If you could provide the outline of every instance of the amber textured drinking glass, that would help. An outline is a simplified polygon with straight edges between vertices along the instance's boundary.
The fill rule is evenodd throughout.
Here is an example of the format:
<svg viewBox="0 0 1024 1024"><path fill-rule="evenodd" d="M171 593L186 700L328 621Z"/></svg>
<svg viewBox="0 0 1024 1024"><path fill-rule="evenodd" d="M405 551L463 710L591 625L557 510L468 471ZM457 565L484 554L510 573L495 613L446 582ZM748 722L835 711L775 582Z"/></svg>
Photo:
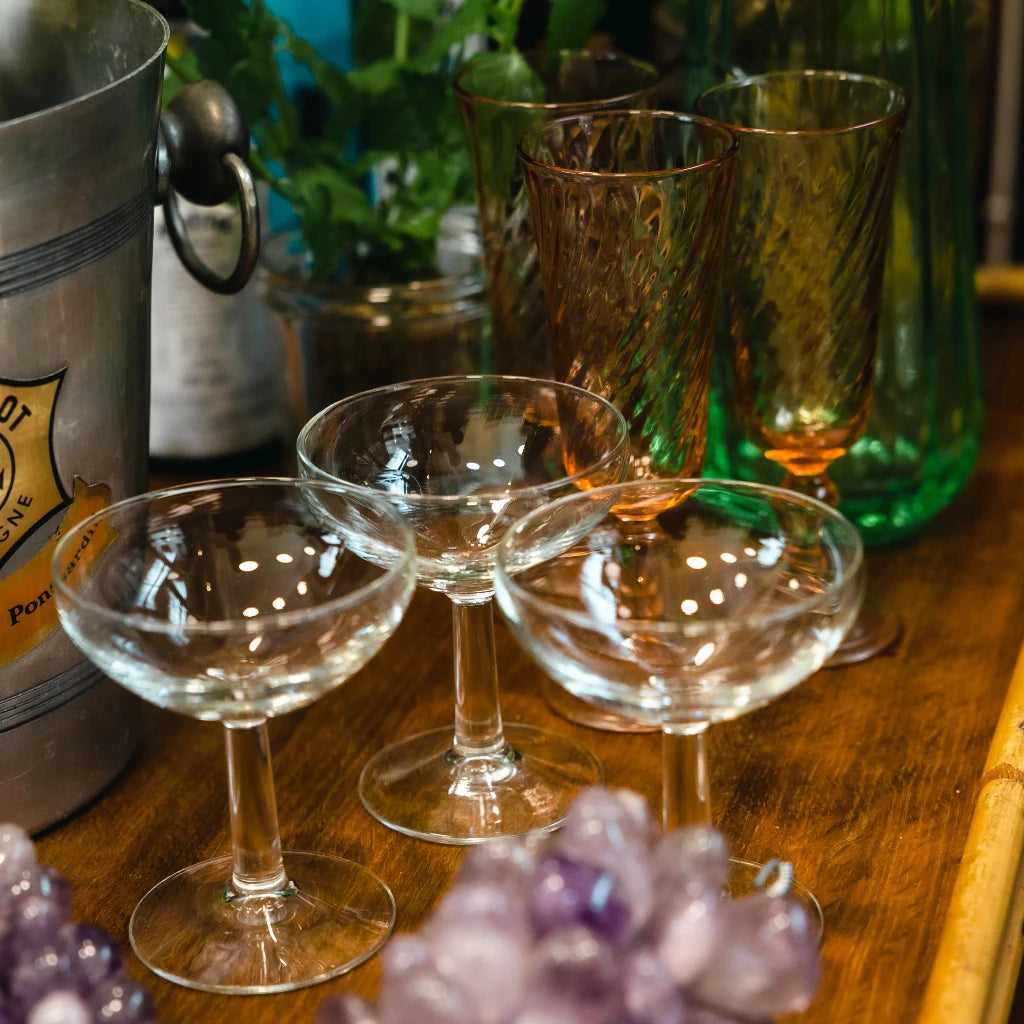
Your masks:
<svg viewBox="0 0 1024 1024"><path fill-rule="evenodd" d="M557 119L526 131L518 146L530 198L547 303L555 377L601 395L624 413L630 432L630 478L700 476L705 452L716 304L737 159L737 139L725 127L691 115L648 111L609 111ZM573 700L572 696L548 685L545 694L549 704L563 716L582 724L619 731L642 729L637 723Z"/></svg>
<svg viewBox="0 0 1024 1024"><path fill-rule="evenodd" d="M559 119L527 131L519 145L536 228L540 264L547 301L556 378L599 394L622 411L630 428L632 478L695 476L703 470L716 302L737 161L737 141L727 128L694 116L658 111L614 111Z"/></svg>
<svg viewBox="0 0 1024 1024"><path fill-rule="evenodd" d="M735 80L709 90L697 99L698 112L728 124L740 137L736 214L728 246L726 296L733 390L737 411L751 440L786 471L783 486L837 505L838 492L827 470L863 434L870 410L881 303L882 280L900 145L906 118L906 96L900 87L885 80L836 71L784 71ZM860 660L890 645L900 633L895 618L879 615L875 624L863 619L839 652L836 661Z"/></svg>
<svg viewBox="0 0 1024 1024"><path fill-rule="evenodd" d="M551 368L546 311L538 272L536 243L516 148L517 139L530 127L553 118L589 111L647 106L659 77L651 65L624 55L578 51L556 51L548 53L487 54L470 61L456 76L455 89L473 167L493 319L493 372L550 378Z"/></svg>

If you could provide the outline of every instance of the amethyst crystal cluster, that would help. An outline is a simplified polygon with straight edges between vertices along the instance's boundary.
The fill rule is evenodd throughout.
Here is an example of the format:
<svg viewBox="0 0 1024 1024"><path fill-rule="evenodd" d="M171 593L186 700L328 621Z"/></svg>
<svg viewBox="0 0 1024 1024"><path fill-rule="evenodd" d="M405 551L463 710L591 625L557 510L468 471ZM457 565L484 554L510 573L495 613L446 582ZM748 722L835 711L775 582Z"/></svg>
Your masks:
<svg viewBox="0 0 1024 1024"><path fill-rule="evenodd" d="M0 1024L155 1024L157 1017L148 993L123 972L121 950L113 938L88 924L71 923L71 887L56 869L38 864L34 844L22 828L12 824L0 824Z"/></svg>
<svg viewBox="0 0 1024 1024"><path fill-rule="evenodd" d="M418 934L398 935L385 947L381 995L375 1007L349 993L330 996L321 1003L315 1024L620 1024L755 1024L808 1007L820 977L816 927L800 902L759 893L732 899L722 895L730 868L727 844L717 831L687 827L663 836L643 799L627 791L585 790L575 803L562 830L549 836L486 843L469 851L454 883Z"/></svg>

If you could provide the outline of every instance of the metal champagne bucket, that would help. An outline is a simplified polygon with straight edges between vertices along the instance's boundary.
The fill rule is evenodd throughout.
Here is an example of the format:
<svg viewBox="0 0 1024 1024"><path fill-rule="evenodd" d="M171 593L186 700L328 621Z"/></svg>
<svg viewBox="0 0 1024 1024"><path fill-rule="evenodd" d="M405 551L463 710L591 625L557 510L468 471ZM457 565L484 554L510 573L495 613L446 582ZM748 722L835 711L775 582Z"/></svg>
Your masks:
<svg viewBox="0 0 1024 1024"><path fill-rule="evenodd" d="M126 763L137 739L133 699L85 660L58 626L50 562L57 537L89 512L145 489L148 440L150 302L154 204L162 201L177 249L196 276L218 291L238 290L251 272L259 239L254 195L245 165L246 133L229 100L201 88L161 118L160 105L167 23L139 0L4 0L0 5L0 821L13 820L35 833L92 799ZM198 264L176 218L175 189L197 202L216 203L238 189L245 221L242 251L235 272L223 279Z"/></svg>

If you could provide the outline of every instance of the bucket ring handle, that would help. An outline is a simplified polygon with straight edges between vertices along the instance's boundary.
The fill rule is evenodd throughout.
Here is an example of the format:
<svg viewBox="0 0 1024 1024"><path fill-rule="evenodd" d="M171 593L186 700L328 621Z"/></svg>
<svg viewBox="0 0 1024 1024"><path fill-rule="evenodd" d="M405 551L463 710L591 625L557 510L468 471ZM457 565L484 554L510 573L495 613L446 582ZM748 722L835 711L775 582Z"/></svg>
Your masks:
<svg viewBox="0 0 1024 1024"><path fill-rule="evenodd" d="M260 241L260 224L256 190L252 175L245 161L235 153L229 152L222 157L223 168L234 178L241 217L241 237L238 257L232 272L226 276L218 273L201 260L191 243L179 207L176 190L172 187L167 190L163 203L165 222L169 237L182 263L199 282L217 294L233 294L241 290L250 278L256 266Z"/></svg>
<svg viewBox="0 0 1024 1024"><path fill-rule="evenodd" d="M203 285L218 294L234 294L245 286L256 266L260 242L260 216L254 179L245 159L249 150L248 132L237 107L228 92L214 80L202 80L184 85L169 103L161 116L156 158L157 198L162 204L167 231L176 252L188 271ZM178 203L178 193L186 199L204 205L216 205L236 194L240 208L241 234L239 253L234 269L227 275L220 274L203 262L192 245Z"/></svg>

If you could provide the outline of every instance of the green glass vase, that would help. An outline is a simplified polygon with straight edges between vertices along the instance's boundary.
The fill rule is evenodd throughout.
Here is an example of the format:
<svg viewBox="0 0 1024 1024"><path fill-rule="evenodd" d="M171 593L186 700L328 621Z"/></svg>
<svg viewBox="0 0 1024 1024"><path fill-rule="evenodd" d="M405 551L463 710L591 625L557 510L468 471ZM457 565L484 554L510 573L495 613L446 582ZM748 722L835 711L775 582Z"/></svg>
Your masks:
<svg viewBox="0 0 1024 1024"><path fill-rule="evenodd" d="M832 476L840 490L842 510L858 525L867 544L882 544L915 534L959 493L972 471L980 444L983 416L974 269L971 148L967 46L972 7L967 0L719 0L672 0L673 11L687 28L688 62L733 65L749 73L788 68L831 68L876 75L901 83L910 96L909 119L904 141L883 290L883 303L871 415L866 431L850 452L833 465ZM747 439L734 413L726 358L716 364L706 474L778 482L782 473Z"/></svg>

